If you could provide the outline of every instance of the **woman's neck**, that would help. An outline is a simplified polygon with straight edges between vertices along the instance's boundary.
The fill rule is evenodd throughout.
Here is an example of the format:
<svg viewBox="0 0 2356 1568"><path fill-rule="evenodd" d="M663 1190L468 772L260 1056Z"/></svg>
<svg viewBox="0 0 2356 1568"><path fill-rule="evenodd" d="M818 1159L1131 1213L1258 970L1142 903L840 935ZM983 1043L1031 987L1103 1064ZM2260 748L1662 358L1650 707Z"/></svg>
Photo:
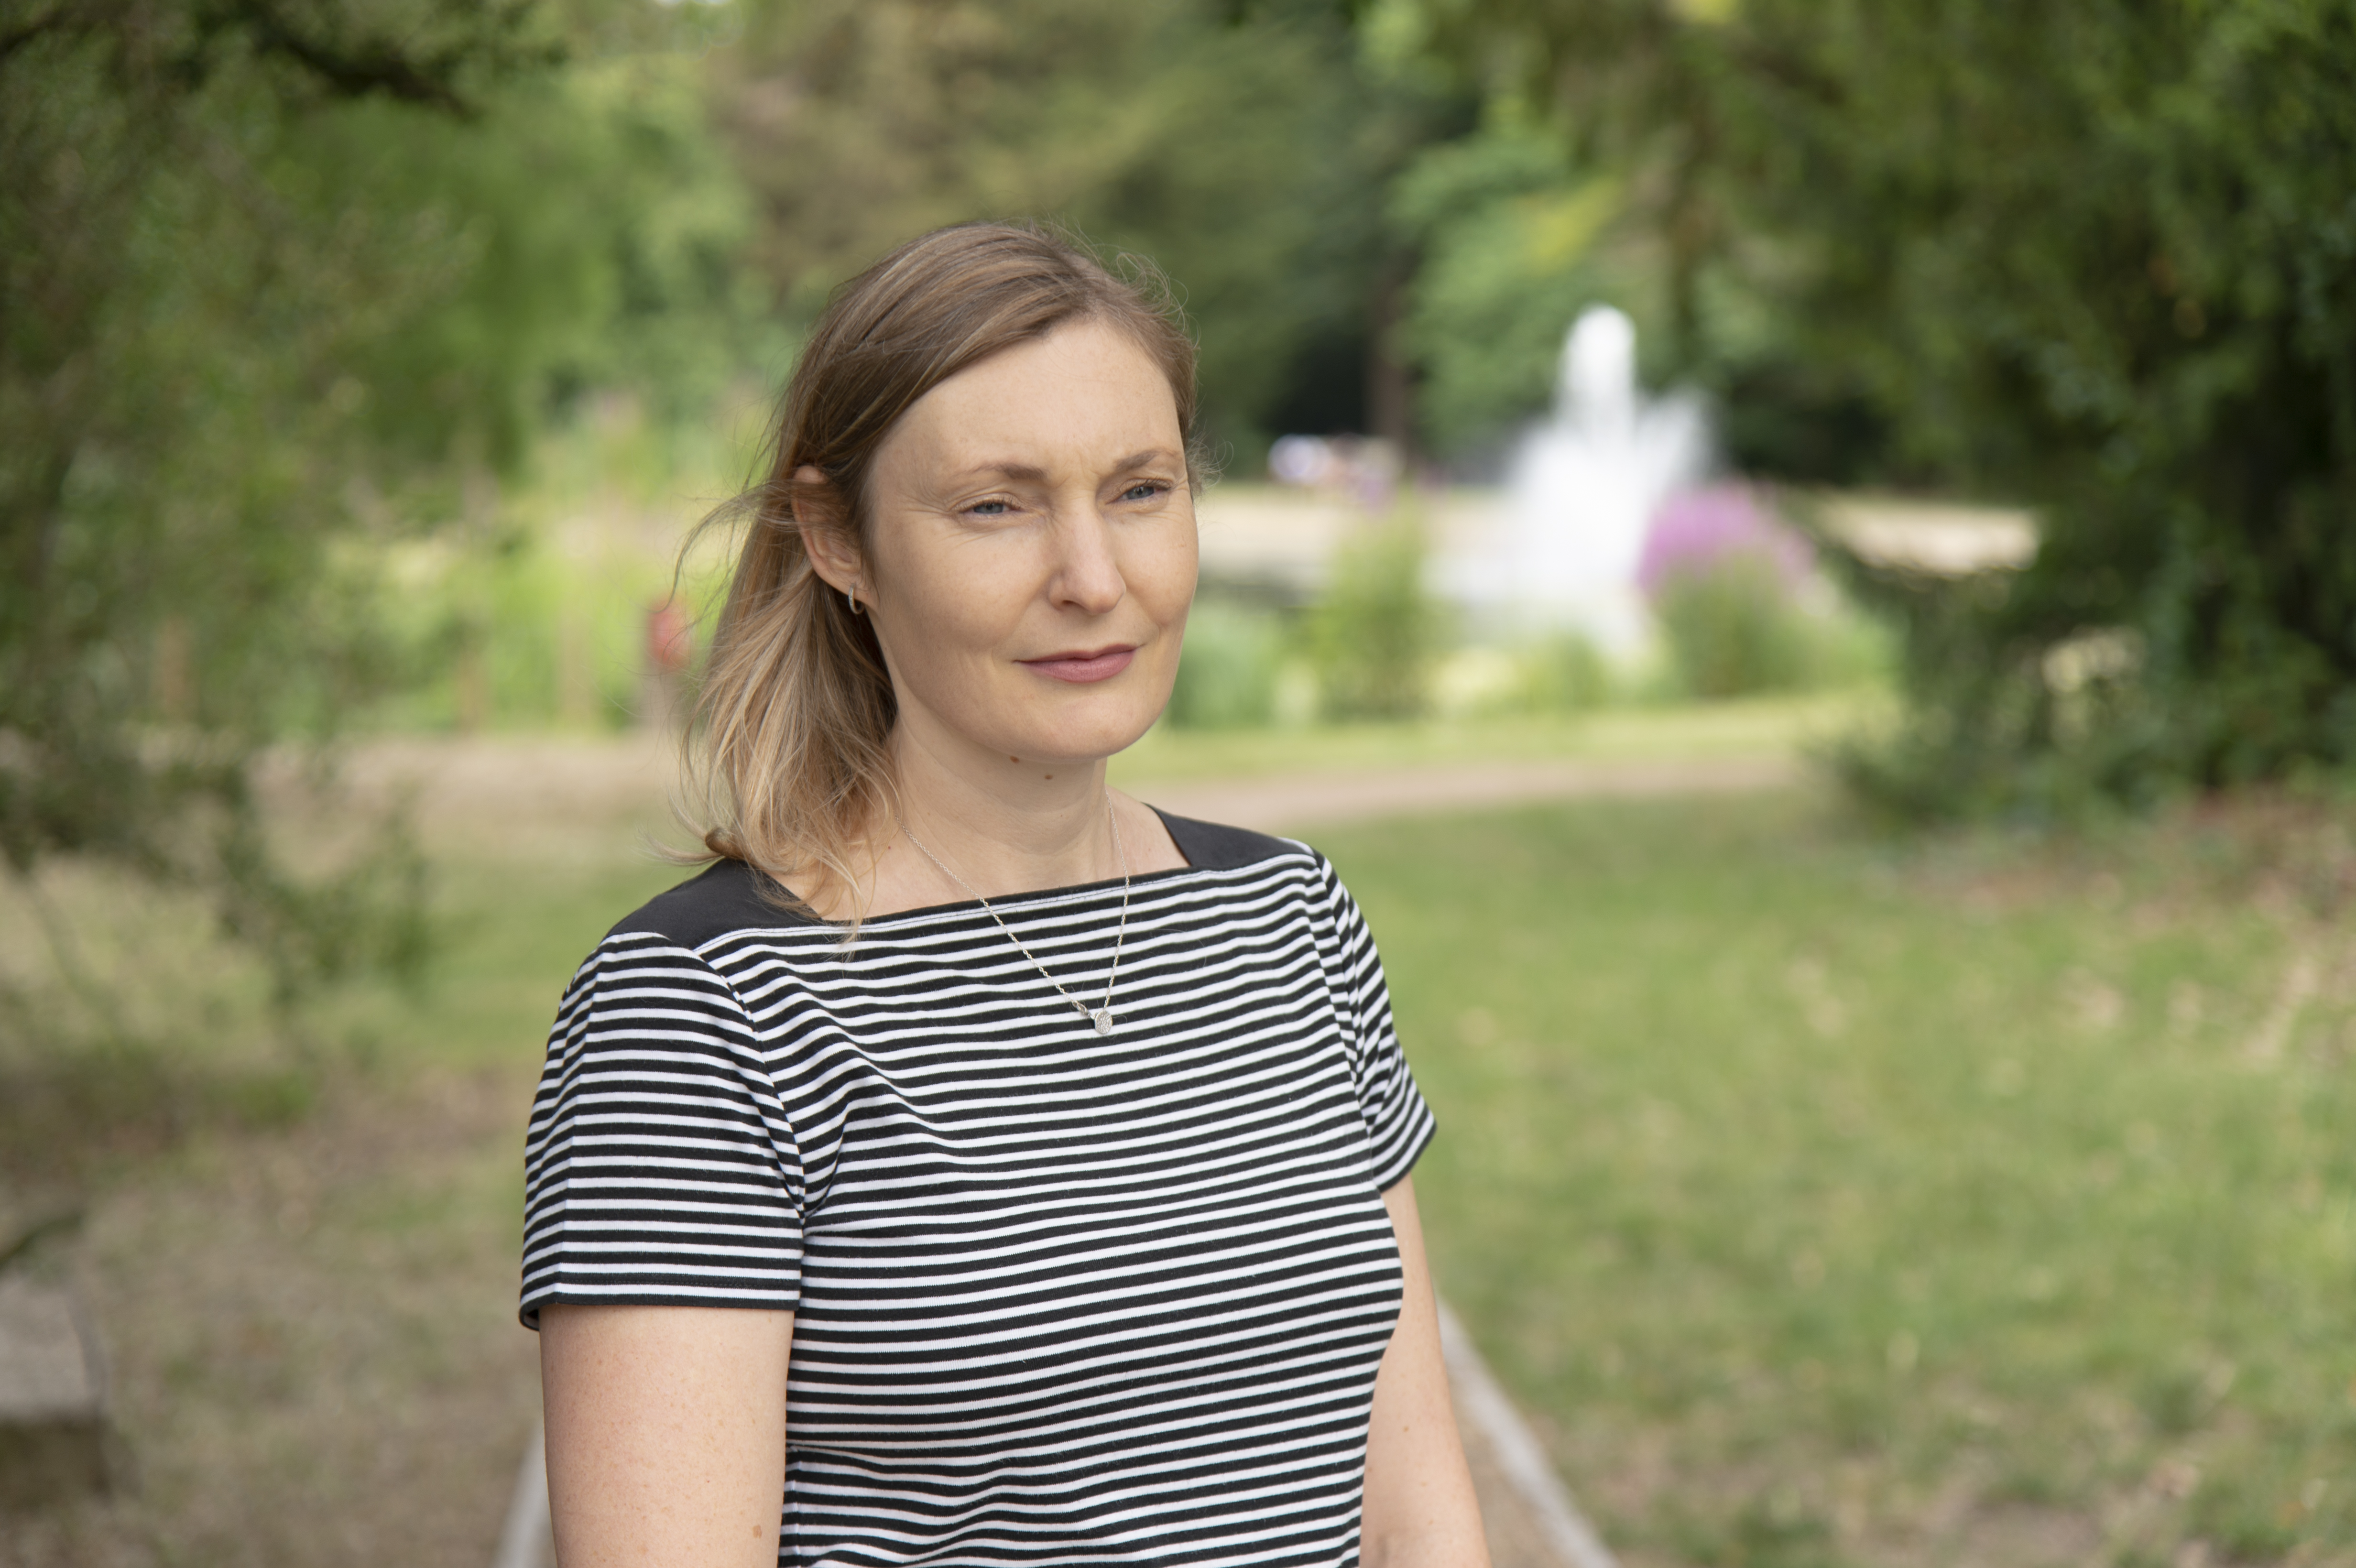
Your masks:
<svg viewBox="0 0 2356 1568"><path fill-rule="evenodd" d="M889 739L902 814L871 824L864 847L852 856L855 885L826 874L795 878L791 886L823 918L839 921L875 918L917 909L1182 869L1188 863L1155 812L1106 785L1106 759L1057 763L996 755L976 758L961 746L933 744L901 725Z"/></svg>
<svg viewBox="0 0 2356 1568"><path fill-rule="evenodd" d="M1043 763L1013 757L951 755L926 736L897 727L890 739L903 820L884 828L911 835L971 891L984 898L1118 878L1123 871L1108 821L1105 759Z"/></svg>

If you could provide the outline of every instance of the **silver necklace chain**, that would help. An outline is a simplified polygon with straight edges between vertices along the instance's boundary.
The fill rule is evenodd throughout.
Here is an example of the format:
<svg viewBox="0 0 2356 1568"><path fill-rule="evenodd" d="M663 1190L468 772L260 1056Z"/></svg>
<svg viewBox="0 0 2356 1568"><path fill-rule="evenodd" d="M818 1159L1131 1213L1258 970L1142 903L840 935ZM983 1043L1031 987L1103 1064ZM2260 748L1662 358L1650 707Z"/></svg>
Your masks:
<svg viewBox="0 0 2356 1568"><path fill-rule="evenodd" d="M1098 1035L1110 1034L1115 1021L1111 1007L1129 910L1131 875L1108 792L1107 799L1108 827L1123 873L1123 895L1116 941L1102 1004L1093 1010L1066 987L1027 947L985 898L929 849L912 831L903 817L898 823L901 831L919 852L949 880L980 903L1000 929L1034 967L1092 1025Z"/></svg>

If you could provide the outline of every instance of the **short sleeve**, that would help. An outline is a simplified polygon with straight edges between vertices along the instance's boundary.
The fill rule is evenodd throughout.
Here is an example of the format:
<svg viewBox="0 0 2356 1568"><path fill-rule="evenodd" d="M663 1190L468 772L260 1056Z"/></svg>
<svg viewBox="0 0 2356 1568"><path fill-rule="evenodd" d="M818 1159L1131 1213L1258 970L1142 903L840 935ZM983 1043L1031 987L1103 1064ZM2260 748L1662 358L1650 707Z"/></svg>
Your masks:
<svg viewBox="0 0 2356 1568"><path fill-rule="evenodd" d="M1436 1132L1436 1122L1415 1083L1395 1030L1387 983L1374 940L1361 912L1331 867L1319 857L1326 885L1337 949L1338 979L1345 1021L1353 1037L1353 1071L1360 1109L1370 1145L1372 1174L1377 1189L1387 1189L1407 1177Z"/></svg>
<svg viewBox="0 0 2356 1568"><path fill-rule="evenodd" d="M535 1329L545 1304L698 1305L793 1310L798 1303L802 1254L800 1169L796 1143L746 1011L724 978L695 954L653 934L612 934L573 976L552 1030L527 1137L521 1320Z"/></svg>

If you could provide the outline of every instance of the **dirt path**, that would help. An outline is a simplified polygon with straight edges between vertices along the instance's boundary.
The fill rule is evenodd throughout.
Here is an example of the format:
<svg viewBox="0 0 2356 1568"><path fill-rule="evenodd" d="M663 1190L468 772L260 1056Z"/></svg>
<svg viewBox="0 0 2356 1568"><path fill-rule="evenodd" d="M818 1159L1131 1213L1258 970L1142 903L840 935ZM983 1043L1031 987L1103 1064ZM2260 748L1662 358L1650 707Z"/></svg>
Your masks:
<svg viewBox="0 0 2356 1568"><path fill-rule="evenodd" d="M1266 832L1442 811L1497 807L1560 799L1739 792L1785 786L1800 780L1802 768L1796 758L1770 754L1696 759L1629 759L1481 763L1363 773L1316 772L1242 780L1139 786L1133 793L1171 813Z"/></svg>
<svg viewBox="0 0 2356 1568"><path fill-rule="evenodd" d="M1740 792L1788 786L1803 777L1803 763L1789 752L1764 752L1703 757L1627 757L1478 762L1376 770L1320 770L1215 781L1138 782L1130 793L1174 814L1266 831L1295 831L1338 823L1565 799ZM486 833L527 848L528 842L553 835L578 841L612 824L659 829L669 826L668 803L679 779L675 750L660 736L634 735L613 738L405 738L369 743L354 751L346 774L366 797L411 800L430 839Z"/></svg>

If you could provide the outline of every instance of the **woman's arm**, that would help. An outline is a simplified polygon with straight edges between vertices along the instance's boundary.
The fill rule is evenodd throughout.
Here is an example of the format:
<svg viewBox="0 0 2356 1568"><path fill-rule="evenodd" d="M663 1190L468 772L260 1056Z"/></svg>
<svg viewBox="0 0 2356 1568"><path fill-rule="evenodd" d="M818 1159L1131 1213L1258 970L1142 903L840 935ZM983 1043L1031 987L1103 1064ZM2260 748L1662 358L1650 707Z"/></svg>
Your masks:
<svg viewBox="0 0 2356 1568"><path fill-rule="evenodd" d="M1452 1412L1439 1338L1437 1307L1427 1264L1411 1179L1403 1179L1384 1193L1401 1256L1406 1289L1401 1313L1380 1366L1375 1388L1367 1455L1362 1531L1362 1560L1367 1568L1487 1568L1488 1559L1478 1507Z"/></svg>
<svg viewBox="0 0 2356 1568"><path fill-rule="evenodd" d="M541 1312L541 1349L552 1515L560 1568L774 1568L784 1488L787 1378L793 1319L792 1312L679 1307L548 1306Z"/></svg>

